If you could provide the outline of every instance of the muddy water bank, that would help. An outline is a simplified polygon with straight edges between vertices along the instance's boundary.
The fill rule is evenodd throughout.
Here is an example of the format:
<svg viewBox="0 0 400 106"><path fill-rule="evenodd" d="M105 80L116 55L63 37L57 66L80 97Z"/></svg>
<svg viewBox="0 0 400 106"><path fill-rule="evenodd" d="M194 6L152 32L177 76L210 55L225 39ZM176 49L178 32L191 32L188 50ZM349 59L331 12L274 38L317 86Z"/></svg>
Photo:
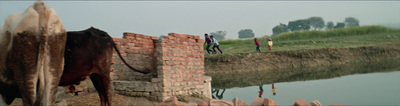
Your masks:
<svg viewBox="0 0 400 106"><path fill-rule="evenodd" d="M249 53L212 56L206 57L205 62L205 67L206 75L213 76L212 86L215 88L221 88L242 87L254 85L281 82L319 79L330 78L359 73L378 72L400 70L400 43L390 43L388 44L384 44L368 46L339 48L327 48L313 49L289 51L280 51L260 53Z"/></svg>

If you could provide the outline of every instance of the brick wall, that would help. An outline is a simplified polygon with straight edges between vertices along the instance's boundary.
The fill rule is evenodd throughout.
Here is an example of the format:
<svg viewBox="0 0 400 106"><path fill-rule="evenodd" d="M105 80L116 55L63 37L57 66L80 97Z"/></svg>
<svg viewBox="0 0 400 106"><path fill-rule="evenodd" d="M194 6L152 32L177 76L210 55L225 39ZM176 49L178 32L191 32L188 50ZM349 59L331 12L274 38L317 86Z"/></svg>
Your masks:
<svg viewBox="0 0 400 106"><path fill-rule="evenodd" d="M145 68L155 70L151 73L147 75L136 72L134 72L124 65L115 51L113 55L114 65L113 64L114 71L111 76L113 80L114 92L125 95L132 96L141 96L148 97L149 99L162 101L173 95L189 95L193 93L203 94L204 86L204 67L203 40L198 36L189 35L183 34L169 33L168 36L163 36L160 40L159 38L140 34L130 33L124 33L124 38L113 38L125 60L132 66L141 70Z"/></svg>
<svg viewBox="0 0 400 106"><path fill-rule="evenodd" d="M154 65L155 61L155 52L156 54L155 47L155 43L158 39L157 37L153 37L140 34L130 33L124 33L124 34L123 38L113 38L114 42L116 43L121 55L125 60L128 64L137 69L142 70L147 69L145 68L154 70L155 69ZM139 80L142 81L150 81L152 77L151 75L157 73L154 73L146 75L140 74L142 73L135 72L126 66L119 57L117 53L114 51L113 57L114 63L113 67L115 71L113 76L113 80L135 81Z"/></svg>

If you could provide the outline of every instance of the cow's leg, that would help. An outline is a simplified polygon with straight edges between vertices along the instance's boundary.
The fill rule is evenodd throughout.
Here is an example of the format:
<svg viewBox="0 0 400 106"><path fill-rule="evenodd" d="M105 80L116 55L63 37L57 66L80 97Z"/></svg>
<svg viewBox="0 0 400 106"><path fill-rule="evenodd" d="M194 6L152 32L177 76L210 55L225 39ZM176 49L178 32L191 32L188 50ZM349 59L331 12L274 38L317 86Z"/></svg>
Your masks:
<svg viewBox="0 0 400 106"><path fill-rule="evenodd" d="M108 71L108 74L104 75L106 76L102 76L103 82L104 82L103 85L105 87L106 99L108 106L112 106L112 91L110 83L110 78L109 74L110 76L109 71L110 70L106 70Z"/></svg>
<svg viewBox="0 0 400 106"><path fill-rule="evenodd" d="M11 104L15 98L16 97L8 97L11 95L6 95L0 94L0 106L6 106Z"/></svg>
<svg viewBox="0 0 400 106"><path fill-rule="evenodd" d="M0 104L1 106L5 106L6 105L5 100L7 99L0 94Z"/></svg>
<svg viewBox="0 0 400 106"><path fill-rule="evenodd" d="M106 84L101 76L97 74L92 74L90 77L92 82L96 89L99 95L101 103L101 106L105 106L107 102L109 106L110 104L111 106L110 99L111 101L111 96L109 91L111 90L110 87L109 82L108 85Z"/></svg>
<svg viewBox="0 0 400 106"><path fill-rule="evenodd" d="M16 96L10 95L0 95L0 105L2 106L9 105L14 101L15 97Z"/></svg>
<svg viewBox="0 0 400 106"><path fill-rule="evenodd" d="M112 91L110 83L111 79L110 76L110 72L112 61L112 55L113 51L111 47L107 47L105 48L110 48L103 51L104 54L100 55L97 61L93 63L95 66L95 70L92 70L97 74L93 74L91 75L91 79L96 88L96 89L100 88L101 92L98 90L100 98L101 98L102 105L108 104L110 106L112 105ZM99 86L99 87L96 87L96 85Z"/></svg>
<svg viewBox="0 0 400 106"><path fill-rule="evenodd" d="M15 97L13 95L5 94L0 94L0 106L4 106L9 105L14 101Z"/></svg>
<svg viewBox="0 0 400 106"><path fill-rule="evenodd" d="M37 54L38 48L37 48L39 44L37 39L34 35L37 33L35 33L27 31L19 33L12 39L14 39L12 43L13 44L7 58L7 66L9 71L13 71L14 73L14 78L21 95L24 105L33 105L36 100L37 80L38 80L37 73L36 68L37 70Z"/></svg>
<svg viewBox="0 0 400 106"><path fill-rule="evenodd" d="M12 39L11 38L11 33L8 31L4 32L0 32L1 33L3 33L3 35L0 34L0 81L1 81L0 83L6 83L6 82L8 78L8 77L12 77L11 76L7 76L6 73L7 69L6 64L6 59L9 45L13 45L10 43Z"/></svg>
<svg viewBox="0 0 400 106"><path fill-rule="evenodd" d="M0 106L4 106L9 105L14 101L15 97L7 97L10 95L4 95L0 94Z"/></svg>
<svg viewBox="0 0 400 106"><path fill-rule="evenodd" d="M8 93L7 89L6 92L2 94L0 94L0 106L4 106L9 105L13 102L15 98L15 94L16 92L12 92ZM12 94L10 93L14 93L14 94Z"/></svg>
<svg viewBox="0 0 400 106"><path fill-rule="evenodd" d="M8 105L10 105L19 94L18 88L17 85L11 84L13 85L7 85L7 87L1 86L3 88L7 88L5 89L1 89L4 91L0 91L1 92L2 92L1 96L3 96L3 98L4 102ZM0 104L1 106L1 102Z"/></svg>
<svg viewBox="0 0 400 106"><path fill-rule="evenodd" d="M64 54L65 42L66 36L65 38L65 33L60 33L62 34L48 36L46 37L47 41L48 42L41 42L40 50L39 55L40 61L38 61L39 65L39 76L40 80L39 87L38 95L39 94L37 98L41 98L36 101L38 102L42 105L49 105L54 104L57 96L57 88L63 71L64 59Z"/></svg>
<svg viewBox="0 0 400 106"><path fill-rule="evenodd" d="M52 8L47 8L40 13L40 24L42 28L41 30L40 41L38 65L39 75L40 80L38 94L39 99L35 102L40 102L40 105L51 105L55 103L57 95L57 89L63 71L64 61L64 54L66 38L66 32L58 16ZM41 5L46 6L42 2ZM35 1L35 5L37 4Z"/></svg>

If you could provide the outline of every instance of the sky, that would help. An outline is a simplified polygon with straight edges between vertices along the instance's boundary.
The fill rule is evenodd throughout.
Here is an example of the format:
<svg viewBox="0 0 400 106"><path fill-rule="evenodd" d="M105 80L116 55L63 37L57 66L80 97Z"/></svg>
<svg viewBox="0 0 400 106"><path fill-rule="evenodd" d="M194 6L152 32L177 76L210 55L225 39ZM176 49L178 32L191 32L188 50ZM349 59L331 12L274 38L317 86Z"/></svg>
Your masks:
<svg viewBox="0 0 400 106"><path fill-rule="evenodd" d="M252 29L256 37L261 37L267 35L272 35L272 28L281 23L286 24L290 21L301 19L306 19L313 16L323 17L325 23L331 21L335 23L339 22L343 22L346 17L353 17L358 19L361 25L396 25L400 26L400 1L396 0L392 1L318 1L256 1L131 1L127 0L117 1L49 1L43 0L47 6L55 9L67 31L78 31L86 29L92 26L107 32L113 37L121 38L124 32L130 32L153 36L167 35L169 33L175 33L195 35L199 35L203 38L204 33L220 31L227 31L227 39L237 39L239 31L243 29ZM12 13L20 13L34 3L34 1L0 1L0 25L4 24L5 19Z"/></svg>

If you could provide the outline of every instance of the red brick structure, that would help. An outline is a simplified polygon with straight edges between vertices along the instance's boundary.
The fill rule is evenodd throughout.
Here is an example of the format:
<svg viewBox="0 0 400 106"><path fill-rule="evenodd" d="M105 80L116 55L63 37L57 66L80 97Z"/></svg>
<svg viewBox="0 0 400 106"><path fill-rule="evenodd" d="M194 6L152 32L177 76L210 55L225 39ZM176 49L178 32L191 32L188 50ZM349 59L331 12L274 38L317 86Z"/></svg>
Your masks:
<svg viewBox="0 0 400 106"><path fill-rule="evenodd" d="M205 89L204 78L204 63L203 44L204 40L200 39L200 36L196 36L183 34L169 33L168 36L164 36L160 39L156 37L132 33L124 33L123 38L113 38L122 55L128 63L134 67L142 70L146 68L153 70L153 72L145 75L137 72L134 72L124 65L120 59L118 58L116 53L113 54L114 65L113 66L114 71L111 76L113 81L114 92L119 94L131 96L142 96L154 100L162 101L174 95L189 95L193 93L203 94Z"/></svg>

